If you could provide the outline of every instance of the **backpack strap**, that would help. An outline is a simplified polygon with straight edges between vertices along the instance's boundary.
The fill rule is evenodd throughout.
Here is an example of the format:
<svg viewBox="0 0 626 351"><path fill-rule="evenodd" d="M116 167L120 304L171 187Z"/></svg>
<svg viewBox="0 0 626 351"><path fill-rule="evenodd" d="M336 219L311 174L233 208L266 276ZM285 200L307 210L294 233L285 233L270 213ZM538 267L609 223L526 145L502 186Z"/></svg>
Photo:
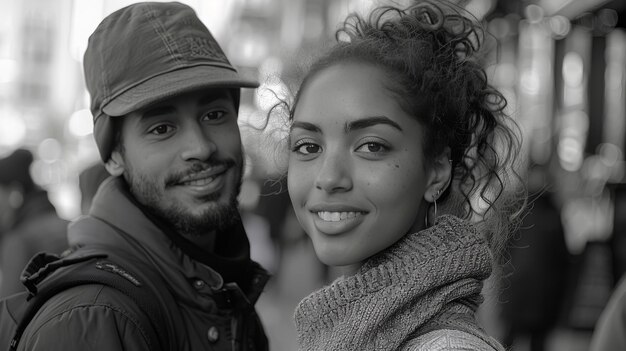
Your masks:
<svg viewBox="0 0 626 351"><path fill-rule="evenodd" d="M24 331L37 312L47 300L63 291L76 286L91 284L105 285L121 292L129 298L144 312L148 319L138 316L141 325L150 327L144 327L151 349L165 351L170 349L167 329L163 325L167 318L162 305L151 285L145 283L146 276L151 274L150 270L144 272L144 267L132 266L133 272L127 270L128 264L118 263L119 257L112 260L107 253L95 253L65 258L61 258L57 256L43 253L35 256L31 261L23 273L22 281L29 291L24 296L10 301L13 305L13 317L18 323L15 333L10 342L10 350L15 351ZM143 272L141 276L134 274L139 271Z"/></svg>

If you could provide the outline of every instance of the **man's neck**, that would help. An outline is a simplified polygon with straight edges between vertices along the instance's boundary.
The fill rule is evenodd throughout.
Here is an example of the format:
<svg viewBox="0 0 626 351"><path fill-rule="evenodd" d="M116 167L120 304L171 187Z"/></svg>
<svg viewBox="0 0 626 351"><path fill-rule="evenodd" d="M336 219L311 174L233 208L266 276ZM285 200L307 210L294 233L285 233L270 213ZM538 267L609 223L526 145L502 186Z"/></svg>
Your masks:
<svg viewBox="0 0 626 351"><path fill-rule="evenodd" d="M216 237L216 233L217 232L213 231L209 233L203 233L202 235L182 234L184 238L190 241L194 244L199 248L208 253L214 253L215 249Z"/></svg>

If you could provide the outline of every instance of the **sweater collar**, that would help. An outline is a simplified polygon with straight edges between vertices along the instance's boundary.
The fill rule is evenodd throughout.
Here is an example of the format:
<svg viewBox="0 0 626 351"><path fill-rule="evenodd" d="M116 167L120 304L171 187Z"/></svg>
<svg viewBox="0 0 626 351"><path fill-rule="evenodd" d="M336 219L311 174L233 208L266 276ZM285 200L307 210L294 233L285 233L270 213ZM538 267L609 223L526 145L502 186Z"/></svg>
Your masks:
<svg viewBox="0 0 626 351"><path fill-rule="evenodd" d="M301 350L341 349L346 350L396 349L433 319L448 310L460 305L468 307L473 313L481 301L480 293L483 281L491 272L491 257L487 246L482 237L471 224L452 216L440 216L434 226L417 233L408 234L388 249L366 261L355 275L335 281L331 285L313 293L299 303L295 315Z"/></svg>

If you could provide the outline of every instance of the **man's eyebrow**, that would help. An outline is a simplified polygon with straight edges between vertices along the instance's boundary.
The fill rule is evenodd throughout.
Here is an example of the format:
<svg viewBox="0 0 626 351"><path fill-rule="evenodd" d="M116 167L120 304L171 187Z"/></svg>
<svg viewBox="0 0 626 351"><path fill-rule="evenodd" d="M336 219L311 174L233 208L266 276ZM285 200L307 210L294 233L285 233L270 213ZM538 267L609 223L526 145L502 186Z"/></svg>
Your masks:
<svg viewBox="0 0 626 351"><path fill-rule="evenodd" d="M141 114L141 118L143 119L147 119L161 115L164 115L169 114L175 112L175 108L171 106L160 106L148 109Z"/></svg>
<svg viewBox="0 0 626 351"><path fill-rule="evenodd" d="M367 128L376 125L381 124L385 124L390 126L400 131L403 131L399 124L385 116L372 116L346 123L344 130L346 134L354 130Z"/></svg>
<svg viewBox="0 0 626 351"><path fill-rule="evenodd" d="M291 126L290 130L292 130L296 128L300 128L306 130L314 132L321 133L321 129L317 126L314 124L307 122L294 121Z"/></svg>
<svg viewBox="0 0 626 351"><path fill-rule="evenodd" d="M200 106L208 105L216 101L227 101L229 100L231 96L228 92L224 91L219 91L221 92L208 93L210 94L204 95L199 99L198 104Z"/></svg>
<svg viewBox="0 0 626 351"><path fill-rule="evenodd" d="M161 115L170 114L176 112L175 106L164 105L152 107L145 110L141 115L142 119L147 119ZM230 94L225 91L223 92L218 92L210 93L201 97L198 101L199 106L207 105L215 101L226 101L230 98Z"/></svg>

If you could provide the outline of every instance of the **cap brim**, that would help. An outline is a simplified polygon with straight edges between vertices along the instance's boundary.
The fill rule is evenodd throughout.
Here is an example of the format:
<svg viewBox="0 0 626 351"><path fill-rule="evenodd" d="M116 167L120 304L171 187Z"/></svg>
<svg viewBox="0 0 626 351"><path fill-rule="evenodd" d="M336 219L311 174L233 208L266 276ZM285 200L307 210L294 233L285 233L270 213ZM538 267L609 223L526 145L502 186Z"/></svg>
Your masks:
<svg viewBox="0 0 626 351"><path fill-rule="evenodd" d="M166 73L152 78L122 93L103 106L102 111L109 116L121 116L155 103L182 94L203 89L220 88L258 88L259 82L243 78L236 72L230 69L218 66L199 65L201 66L188 67Z"/></svg>

